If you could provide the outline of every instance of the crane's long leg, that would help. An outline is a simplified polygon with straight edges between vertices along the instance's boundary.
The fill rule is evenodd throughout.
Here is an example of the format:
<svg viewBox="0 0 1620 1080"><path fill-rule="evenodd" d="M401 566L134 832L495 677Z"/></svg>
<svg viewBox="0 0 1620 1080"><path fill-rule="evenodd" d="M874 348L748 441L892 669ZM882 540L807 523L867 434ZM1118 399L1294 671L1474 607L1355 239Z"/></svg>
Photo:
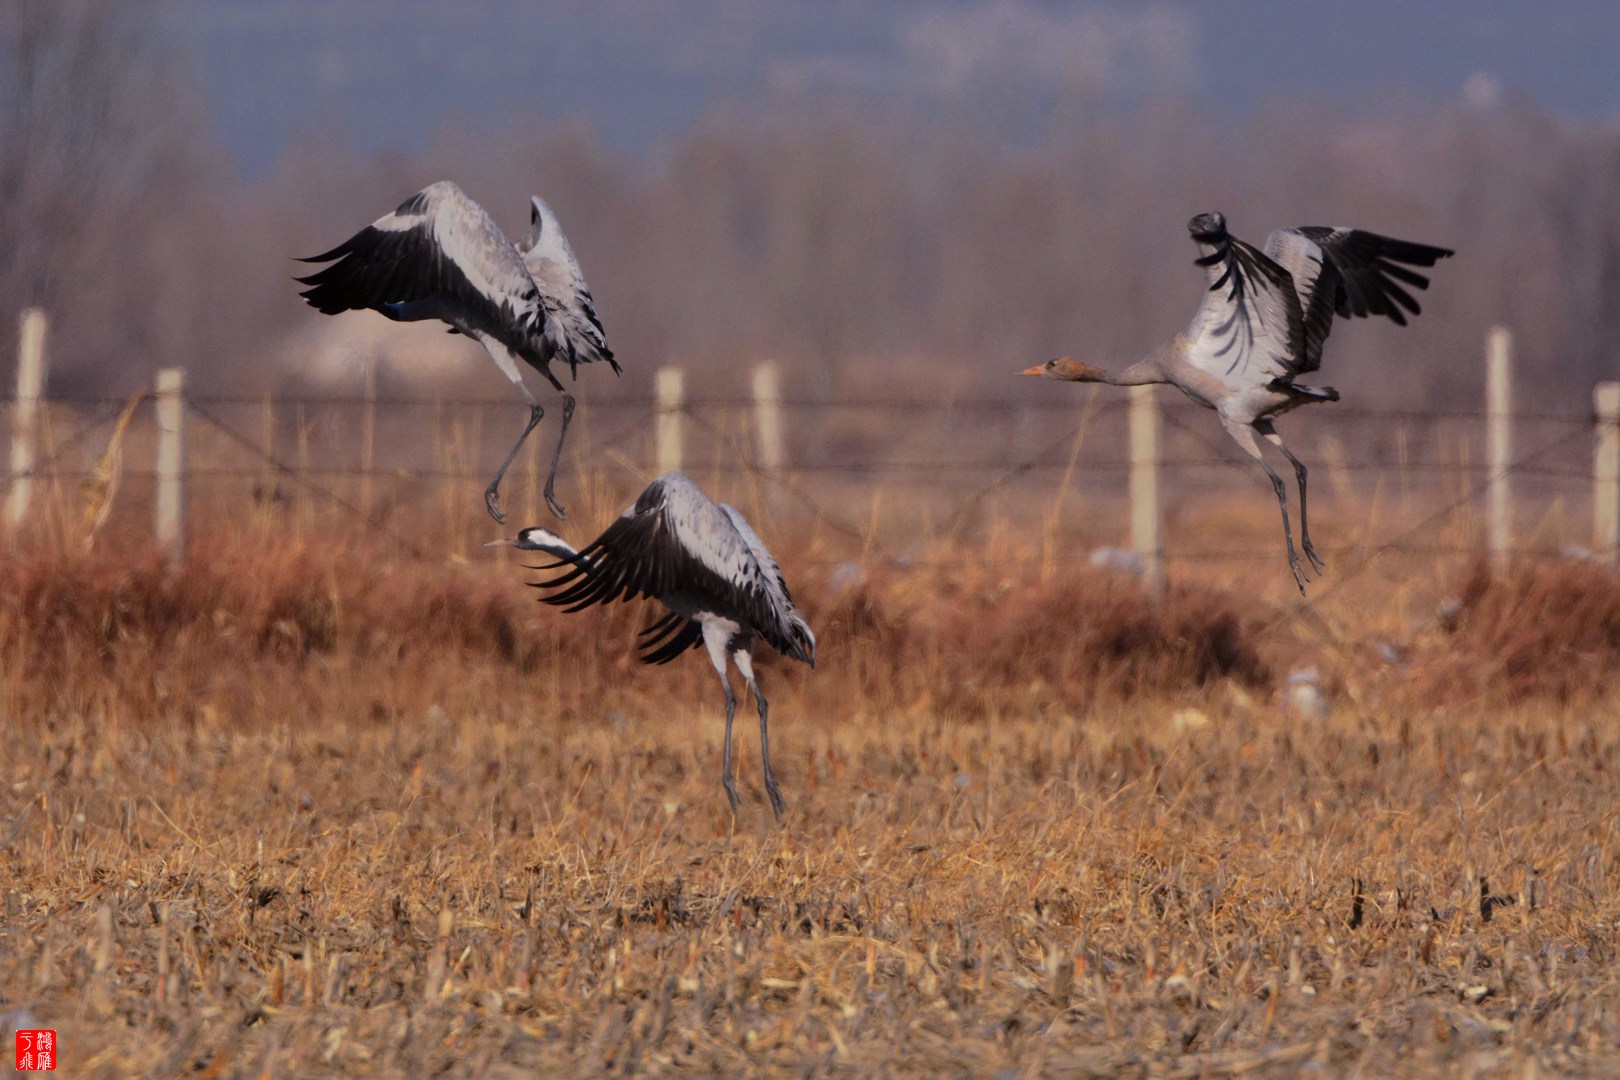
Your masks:
<svg viewBox="0 0 1620 1080"><path fill-rule="evenodd" d="M1278 499L1283 523L1288 561L1302 596L1306 594L1305 586L1308 576L1293 543L1284 482L1263 459L1257 458L1270 479Z"/></svg>
<svg viewBox="0 0 1620 1080"><path fill-rule="evenodd" d="M1255 440L1256 426L1234 422L1228 423L1223 419L1223 424L1228 432L1243 449L1250 454L1268 475L1279 503L1282 517L1288 561L1302 596L1306 593L1305 586L1308 578L1301 559L1294 546L1284 482L1265 460Z"/></svg>
<svg viewBox="0 0 1620 1080"><path fill-rule="evenodd" d="M753 675L750 651L746 648L737 648L733 654L733 658L754 696L760 723L760 737L764 782L778 825L782 822L785 804L770 763L768 727L768 704Z"/></svg>
<svg viewBox="0 0 1620 1080"><path fill-rule="evenodd" d="M518 383L530 400L530 414L527 424L507 455L485 492L486 507L494 520L499 523L505 522L505 515L500 506L498 495L498 488L501 481L521 447L535 427L539 424L544 414L543 407L534 400L522 383ZM564 516L558 512L559 519Z"/></svg>
<svg viewBox="0 0 1620 1080"><path fill-rule="evenodd" d="M733 815L737 815L740 805L740 800L736 787L732 767L732 730L736 701L728 676L727 663L732 627L727 627L712 621L705 621L702 625L705 646L721 681L725 697L725 727L723 749L723 783Z"/></svg>
<svg viewBox="0 0 1620 1080"><path fill-rule="evenodd" d="M523 395L530 408L530 415L527 423L485 491L486 508L496 523L504 523L505 515L500 506L498 494L499 484L524 443L544 415L544 410L523 381L519 357L506 346L482 331L458 326L458 330L469 335L483 345L497 365ZM560 392L563 388L546 367L540 367L541 372ZM408 315L390 314L391 318L420 317L414 311Z"/></svg>
<svg viewBox="0 0 1620 1080"><path fill-rule="evenodd" d="M575 412L576 402L572 395L563 391L563 410L561 428L551 459L549 470L543 493L548 506L560 520L566 520L566 511L556 500L554 494L554 483L563 447L571 420Z"/></svg>
<svg viewBox="0 0 1620 1080"><path fill-rule="evenodd" d="M740 800L735 783L732 766L732 727L736 704L736 699L727 677L722 673L722 681L725 697L725 728L723 748L723 783L733 815L737 815L740 805Z"/></svg>
<svg viewBox="0 0 1620 1080"><path fill-rule="evenodd" d="M1316 552L1308 534L1307 498L1306 494L1307 472L1306 467L1284 444L1270 421L1256 422L1255 428L1285 455L1294 467L1300 500L1301 528L1301 546L1306 556L1311 562L1318 574L1325 570L1325 563Z"/></svg>

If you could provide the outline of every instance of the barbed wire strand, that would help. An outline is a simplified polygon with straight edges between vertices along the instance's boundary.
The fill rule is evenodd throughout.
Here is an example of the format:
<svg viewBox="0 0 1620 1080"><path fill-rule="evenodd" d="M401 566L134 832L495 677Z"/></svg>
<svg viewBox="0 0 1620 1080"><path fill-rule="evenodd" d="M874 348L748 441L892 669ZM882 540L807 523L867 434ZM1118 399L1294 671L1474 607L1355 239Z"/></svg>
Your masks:
<svg viewBox="0 0 1620 1080"><path fill-rule="evenodd" d="M888 473L923 473L922 479L942 485L960 484L959 473L991 471L1010 474L996 479L1002 484L1028 473L1064 472L1066 461L975 460L971 461L876 461L868 463L821 463L784 466L777 471L790 475L817 475L836 474L869 478ZM367 468L338 465L310 465L302 470L306 475L405 480L471 480L483 475L463 469L386 466ZM1411 463L1407 465L1337 462L1321 468L1360 473L1408 472L1451 476L1489 473L1491 466L1485 463ZM1568 488L1586 487L1592 480L1590 471L1574 467L1533 465L1514 470L1514 475L1566 482ZM1158 459L1159 467L1177 473L1199 470L1224 471L1248 463L1248 459L1219 460L1184 458ZM201 478L240 478L254 476L264 471L263 466L195 466L187 468L187 476ZM34 468L25 474L33 479L52 480L83 478L84 467ZM1123 460L1080 460L1077 468L1089 473L1125 473L1131 464ZM741 460L713 462L703 468L722 474L751 474L763 467ZM153 479L158 473L154 467L123 469L124 477ZM645 467L626 460L612 462L623 471L645 473ZM585 458L605 452L613 442L603 438L602 445L581 453ZM105 427L110 418L91 427ZM640 425L629 425L627 433Z"/></svg>
<svg viewBox="0 0 1620 1080"><path fill-rule="evenodd" d="M36 463L35 467L24 472L8 474L3 485L0 485L0 493L7 493L18 480L26 478L53 481L84 476L84 470L55 469L66 455L88 441L90 436L115 421L119 411L129 402L126 400L106 403L116 406L117 411L111 411L92 418L64 441L53 443L52 452Z"/></svg>
<svg viewBox="0 0 1620 1080"><path fill-rule="evenodd" d="M426 559L425 553L413 543L390 528L387 524L330 489L308 479L301 470L287 464L254 441L251 437L222 422L207 409L193 402L188 402L189 410L227 437L259 457L277 473L287 477L294 483L352 514L381 535L386 537L417 559Z"/></svg>
<svg viewBox="0 0 1620 1080"><path fill-rule="evenodd" d="M1291 605L1275 605L1283 610L1255 630L1257 636L1264 637L1295 620L1306 622L1323 635L1324 642L1336 648L1342 648L1343 644L1314 608L1371 569L1381 556L1398 550L1405 541L1436 526L1463 507L1475 502L1488 491L1498 474L1494 472L1486 480L1474 486L1466 493L1375 548L1362 559L1361 563L1318 590L1314 596L1303 598ZM1510 475L1519 467L1546 455L1585 433L1577 429L1508 464L1500 472Z"/></svg>
<svg viewBox="0 0 1620 1080"><path fill-rule="evenodd" d="M735 461L715 463L724 472L741 472L786 492L837 532L858 540L882 558L894 560L894 553L875 549L868 531L840 516L788 477L802 473L833 472L869 474L886 470L929 470L953 482L951 474L974 469L997 469L998 475L965 496L953 519L958 521L988 495L1031 471L1060 467L1051 457L1072 443L1089 420L1084 420L1024 458L1010 463L990 460L951 462L930 461L829 464L766 470L750 459L737 442L703 418L683 409L696 427L732 447ZM366 470L340 467L297 468L268 452L257 441L221 419L203 402L222 399L262 405L262 399L224 399L190 398L186 403L199 418L263 462L259 467L239 469L217 468L188 470L194 476L253 476L267 467L332 505L346 511L417 558L427 558L420 548L348 499L308 477L365 475ZM1476 499L1490 486L1490 475L1464 495L1372 550L1357 568L1316 594L1319 601L1368 570L1383 553L1419 551L1406 542ZM1168 459L1160 464L1173 469L1244 467L1250 463L1232 447L1187 424L1169 410L1163 410L1168 424L1222 460ZM1575 441L1585 430L1581 427L1508 465L1509 474L1589 479L1583 471L1535 465L1536 461ZM73 471L49 469L113 419L110 414L94 418L61 443L29 476L46 479L77 475ZM1262 561L1271 557L1251 551L1171 550L1164 554L1169 561ZM1472 473L1490 468L1462 463L1410 463L1385 467L1374 463L1339 463L1332 467L1367 470L1408 469ZM415 479L468 479L471 475L462 471L373 469L371 475ZM586 456L596 456L645 423L638 417L593 442ZM1086 462L1088 468L1126 469L1128 461ZM1300 613L1300 605L1282 609L1275 623L1283 623ZM1424 553L1462 554L1475 549L1430 547ZM128 401L108 398L97 403L122 408ZM1335 556L1365 551L1365 547L1335 549ZM155 475L155 470L132 470L126 476ZM1097 402L1094 412L1118 403ZM735 399L734 406L748 404L750 399ZM1536 549L1525 549L1521 554L1538 554ZM511 405L505 400L486 404Z"/></svg>
<svg viewBox="0 0 1620 1080"><path fill-rule="evenodd" d="M918 398L787 398L777 402L780 408L803 411L828 411L875 410L929 412L984 412L999 413L1075 411L1082 406L1070 399L1049 396L1037 399L978 397L944 401ZM263 406L268 400L273 407L339 407L418 408L441 407L510 409L514 402L508 397L465 398L405 395L370 398L354 395L279 397L204 394L188 396L187 401L211 408L227 406ZM1488 414L1482 409L1389 409L1334 403L1331 408L1314 413L1328 423L1332 418L1391 421L1484 420ZM1593 424L1596 415L1590 411L1525 411L1513 413L1512 419L1519 422ZM723 397L688 398L679 403L680 410L753 408L755 399L743 396ZM599 398L582 407L603 410L661 408L665 403L651 396ZM121 406L129 398L89 395L52 397L48 403L64 405ZM1160 412L1203 413L1205 408L1189 400L1158 401ZM1113 398L1096 404L1099 413L1125 412L1129 407L1129 399Z"/></svg>

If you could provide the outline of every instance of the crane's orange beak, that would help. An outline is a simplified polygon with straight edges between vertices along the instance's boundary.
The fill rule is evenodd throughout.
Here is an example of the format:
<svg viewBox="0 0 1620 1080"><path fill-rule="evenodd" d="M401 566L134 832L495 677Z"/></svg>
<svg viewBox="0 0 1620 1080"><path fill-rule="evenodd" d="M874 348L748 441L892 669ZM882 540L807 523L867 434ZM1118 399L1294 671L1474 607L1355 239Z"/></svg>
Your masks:
<svg viewBox="0 0 1620 1080"><path fill-rule="evenodd" d="M1046 368L1046 364L1038 364L1018 373L1024 376L1040 376L1044 375Z"/></svg>

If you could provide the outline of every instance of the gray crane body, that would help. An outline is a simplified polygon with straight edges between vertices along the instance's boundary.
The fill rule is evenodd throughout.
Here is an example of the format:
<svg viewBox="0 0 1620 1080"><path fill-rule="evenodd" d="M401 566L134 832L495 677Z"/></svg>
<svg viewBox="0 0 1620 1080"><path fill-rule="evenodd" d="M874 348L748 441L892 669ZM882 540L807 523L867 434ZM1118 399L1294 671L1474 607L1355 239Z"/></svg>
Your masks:
<svg viewBox="0 0 1620 1080"><path fill-rule="evenodd" d="M482 345L499 368L522 393L530 408L530 419L484 493L488 511L497 522L505 521L498 497L499 485L519 449L545 413L523 381L523 363L541 373L562 396L563 416L543 495L559 520L567 517L554 495L555 474L576 402L550 368L553 361L566 362L574 375L581 363L605 362L618 374L620 366L607 346L590 291L551 208L538 197L531 198L531 232L522 251L512 245L487 213L451 181L429 185L334 249L301 261L330 264L298 281L311 287L300 294L324 315L369 308L400 322L439 320Z"/></svg>
<svg viewBox="0 0 1620 1080"><path fill-rule="evenodd" d="M618 519L586 547L577 550L548 528L525 528L513 539L494 543L547 552L560 561L534 569L565 571L535 586L553 591L542 600L572 613L595 604L646 597L658 600L670 611L639 634L643 662L662 665L702 642L723 685L726 706L722 781L734 814L740 805L731 765L731 733L736 704L728 673L728 660L735 665L754 697L759 717L764 786L779 822L785 805L769 761L768 704L757 682L752 662L753 641L760 638L784 655L815 667L816 637L794 603L778 564L743 516L731 506L715 503L681 472L667 472L653 481Z"/></svg>
<svg viewBox="0 0 1620 1080"><path fill-rule="evenodd" d="M1426 289L1430 280L1409 267L1430 267L1453 251L1348 228L1306 226L1274 230L1262 252L1228 233L1224 215L1206 212L1187 223L1208 282L1202 302L1186 330L1146 358L1115 373L1069 357L1059 357L1021 373L1058 380L1122 385L1173 384L1194 402L1216 411L1226 432L1267 472L1280 506L1289 565L1302 596L1309 574L1294 546L1285 484L1263 457L1256 436L1273 444L1293 465L1299 490L1302 550L1318 574L1326 567L1310 540L1306 507L1307 468L1283 443L1271 421L1300 405L1340 399L1336 389L1296 383L1296 377L1319 369L1322 348L1335 318L1384 316L1401 325L1422 310L1407 288Z"/></svg>

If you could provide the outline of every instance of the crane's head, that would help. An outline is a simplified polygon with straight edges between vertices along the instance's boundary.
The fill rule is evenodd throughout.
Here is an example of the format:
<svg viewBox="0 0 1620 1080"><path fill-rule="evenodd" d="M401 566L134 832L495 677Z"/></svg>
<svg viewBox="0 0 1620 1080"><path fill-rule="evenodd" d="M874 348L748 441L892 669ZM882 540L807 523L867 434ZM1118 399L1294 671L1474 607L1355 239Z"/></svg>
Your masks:
<svg viewBox="0 0 1620 1080"><path fill-rule="evenodd" d="M524 550L534 550L543 551L565 558L574 554L574 549L558 535L543 527L529 527L521 530L515 537L498 539L490 542L484 546L509 546Z"/></svg>
<svg viewBox="0 0 1620 1080"><path fill-rule="evenodd" d="M1071 357L1065 356L1050 360L1045 363L1030 367L1020 373L1026 376L1035 376L1064 381L1087 382L1101 382L1106 381L1107 374L1104 370Z"/></svg>
<svg viewBox="0 0 1620 1080"><path fill-rule="evenodd" d="M1189 232L1194 240L1207 243L1214 243L1226 235L1226 222L1223 214L1219 212L1206 212L1193 217L1188 224Z"/></svg>
<svg viewBox="0 0 1620 1080"><path fill-rule="evenodd" d="M540 197L536 195L530 198L530 216L531 226L522 250L526 251L531 250L539 244L542 237L548 230L560 231L555 213L549 205Z"/></svg>
<svg viewBox="0 0 1620 1080"><path fill-rule="evenodd" d="M542 527L529 527L520 531L514 542L514 546L528 550L549 550L556 547L568 547L561 537L547 529Z"/></svg>

